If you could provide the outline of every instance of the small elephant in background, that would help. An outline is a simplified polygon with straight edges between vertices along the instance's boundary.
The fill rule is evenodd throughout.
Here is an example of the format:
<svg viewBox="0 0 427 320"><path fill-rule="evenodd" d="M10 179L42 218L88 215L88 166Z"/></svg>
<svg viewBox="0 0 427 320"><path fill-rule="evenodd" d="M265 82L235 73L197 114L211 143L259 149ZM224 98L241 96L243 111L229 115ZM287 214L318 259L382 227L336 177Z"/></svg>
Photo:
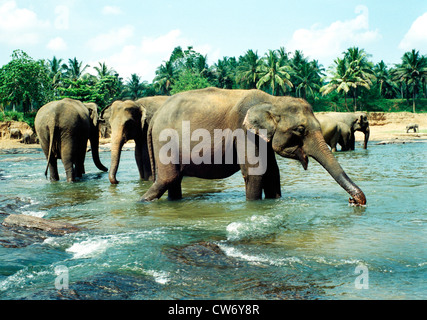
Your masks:
<svg viewBox="0 0 427 320"><path fill-rule="evenodd" d="M88 140L90 140L93 161L98 169L106 172L108 170L101 162L99 158L99 143L98 116L97 105L93 103L84 104L77 100L67 98L57 101L52 101L41 107L37 113L35 120L35 129L48 162L45 174L47 177L47 171L50 170L50 180L55 181L59 180L57 165L57 159L61 159L66 172L67 182L74 182L76 177L80 177L85 173L84 164Z"/></svg>
<svg viewBox="0 0 427 320"><path fill-rule="evenodd" d="M10 135L10 139L20 139L22 138L22 134L20 129L16 128L10 128L9 131Z"/></svg>
<svg viewBox="0 0 427 320"><path fill-rule="evenodd" d="M350 143L351 139L351 130L349 126L345 123L340 121L336 121L334 118L330 117L326 114L317 114L316 117L320 124L322 133L326 142L331 148L332 153L337 151L337 144L341 145L341 151L348 151L351 147Z"/></svg>
<svg viewBox="0 0 427 320"><path fill-rule="evenodd" d="M418 124L412 123L414 124L410 124L406 126L406 133L409 133L409 130L413 130L414 134L415 133L419 131L419 127Z"/></svg>

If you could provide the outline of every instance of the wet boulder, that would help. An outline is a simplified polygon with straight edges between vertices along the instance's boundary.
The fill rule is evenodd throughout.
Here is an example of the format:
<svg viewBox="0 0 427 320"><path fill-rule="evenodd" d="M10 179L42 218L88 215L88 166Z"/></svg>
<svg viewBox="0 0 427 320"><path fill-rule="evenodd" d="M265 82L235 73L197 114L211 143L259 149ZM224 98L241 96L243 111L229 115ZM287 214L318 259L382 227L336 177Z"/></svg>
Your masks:
<svg viewBox="0 0 427 320"><path fill-rule="evenodd" d="M219 246L211 242L201 242L182 247L170 248L166 250L166 255L170 258L180 263L193 266L223 268L234 268L243 266L244 263L234 258L227 256Z"/></svg>
<svg viewBox="0 0 427 320"><path fill-rule="evenodd" d="M11 214L4 219L2 225L6 227L19 228L33 229L43 231L50 235L63 235L68 233L72 233L76 232L80 230L80 228L72 224L64 222L47 220L47 219L21 214Z"/></svg>

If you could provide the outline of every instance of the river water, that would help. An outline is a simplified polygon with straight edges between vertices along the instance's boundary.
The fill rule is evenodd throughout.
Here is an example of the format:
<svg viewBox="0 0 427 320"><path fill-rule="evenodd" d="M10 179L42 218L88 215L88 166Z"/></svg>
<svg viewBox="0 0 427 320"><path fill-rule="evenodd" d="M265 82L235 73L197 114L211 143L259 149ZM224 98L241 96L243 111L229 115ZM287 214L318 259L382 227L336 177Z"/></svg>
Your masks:
<svg viewBox="0 0 427 320"><path fill-rule="evenodd" d="M278 158L281 173L282 199L246 202L243 179L240 173L222 180L183 179L183 200L171 202L166 197L151 203L137 202L152 183L139 181L133 151L123 152L118 174L119 185L110 185L107 173L100 173L93 164L89 152L86 159L86 174L82 180L72 184L66 183L62 163L58 164L61 181L52 184L44 176L46 161L43 154L37 150L32 153L0 155L0 212L25 214L72 223L81 227L81 231L63 236L49 236L22 246L0 246L0 299L116 298L121 299L427 299L427 164L427 143L416 143L377 145L373 141L366 151L359 144L355 151L335 154L341 165L367 196L367 207L349 206L347 193L339 187L320 165L311 159L306 172L297 161ZM110 161L110 152L101 152L101 161L108 166ZM8 215L0 213L0 223Z"/></svg>

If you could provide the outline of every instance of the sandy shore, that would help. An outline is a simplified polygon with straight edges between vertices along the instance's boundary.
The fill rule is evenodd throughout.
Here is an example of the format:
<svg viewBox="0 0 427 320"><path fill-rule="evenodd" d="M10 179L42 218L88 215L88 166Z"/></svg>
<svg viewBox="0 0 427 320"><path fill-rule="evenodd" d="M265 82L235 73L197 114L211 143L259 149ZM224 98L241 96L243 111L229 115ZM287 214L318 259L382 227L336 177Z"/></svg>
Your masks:
<svg viewBox="0 0 427 320"><path fill-rule="evenodd" d="M427 114L415 114L404 112L400 113L369 113L370 131L369 144L380 143L384 143L401 142L418 140L422 141L427 139ZM0 139L0 149L40 148L40 144L24 144L15 139ZM406 133L406 126L412 123L418 123L420 131L416 133ZM100 147L101 151L107 151L110 146L110 139L100 139ZM356 141L363 141L364 137L363 133L359 132L356 132ZM132 140L125 145L126 148L133 148L134 144Z"/></svg>

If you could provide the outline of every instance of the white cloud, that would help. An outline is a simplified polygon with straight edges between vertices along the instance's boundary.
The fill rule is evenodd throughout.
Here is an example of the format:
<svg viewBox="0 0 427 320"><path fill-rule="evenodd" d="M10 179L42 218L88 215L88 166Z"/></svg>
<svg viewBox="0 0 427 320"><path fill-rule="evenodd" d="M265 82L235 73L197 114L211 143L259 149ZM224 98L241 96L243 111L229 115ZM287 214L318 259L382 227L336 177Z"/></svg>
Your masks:
<svg viewBox="0 0 427 320"><path fill-rule="evenodd" d="M47 21L43 21L38 18L36 13L28 9L23 8L23 9L17 7L16 1L8 1L0 4L0 42L2 42L11 45L19 45L28 44L33 45L39 43L41 32L47 29L51 24Z"/></svg>
<svg viewBox="0 0 427 320"><path fill-rule="evenodd" d="M105 6L104 8L103 6L102 13L105 15L118 15L122 14L122 12L120 8L116 6Z"/></svg>
<svg viewBox="0 0 427 320"><path fill-rule="evenodd" d="M427 12L426 12L415 20L406 34L400 43L399 48L403 50L410 50L414 49L423 51L427 51Z"/></svg>
<svg viewBox="0 0 427 320"><path fill-rule="evenodd" d="M180 30L176 29L165 34L155 37L144 37L138 45L126 45L118 52L99 61L105 61L107 65L112 67L125 79L129 78L131 74L135 73L141 76L142 80L152 81L155 76L155 70L165 61L169 59L172 52L175 47L180 46L185 50L189 45L193 46L195 51L205 55L206 53L209 59L217 59L221 56L218 50L212 50L211 46L207 45L196 45L189 39L183 37Z"/></svg>
<svg viewBox="0 0 427 320"><path fill-rule="evenodd" d="M60 37L56 37L56 38L50 40L48 44L47 43L47 48L53 51L63 51L67 49L67 45L65 41Z"/></svg>
<svg viewBox="0 0 427 320"><path fill-rule="evenodd" d="M129 25L113 30L112 30L107 33L99 35L89 40L87 44L89 48L93 51L98 52L107 50L115 47L120 46L126 43L126 41L132 37L134 33L134 27Z"/></svg>
<svg viewBox="0 0 427 320"><path fill-rule="evenodd" d="M288 43L287 48L292 51L297 50L302 50L305 55L321 60L332 60L338 56L350 46L362 46L379 40L381 36L378 30L369 30L369 11L366 6L360 5L356 7L355 12L357 15L354 19L343 21L338 21L334 22L328 26L323 28L318 25L314 25L309 29L299 29L295 31L290 42Z"/></svg>

